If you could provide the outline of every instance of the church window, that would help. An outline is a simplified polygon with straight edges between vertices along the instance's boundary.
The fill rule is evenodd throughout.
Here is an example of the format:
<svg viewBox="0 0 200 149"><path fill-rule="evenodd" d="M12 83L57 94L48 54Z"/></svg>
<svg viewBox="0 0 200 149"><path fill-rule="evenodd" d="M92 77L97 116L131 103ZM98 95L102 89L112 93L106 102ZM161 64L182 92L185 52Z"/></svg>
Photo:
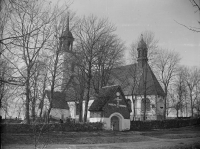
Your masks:
<svg viewBox="0 0 200 149"><path fill-rule="evenodd" d="M150 111L150 101L147 97L146 100L146 111ZM143 97L141 104L141 110L144 111L145 106L144 108L145 100L145 99Z"/></svg>

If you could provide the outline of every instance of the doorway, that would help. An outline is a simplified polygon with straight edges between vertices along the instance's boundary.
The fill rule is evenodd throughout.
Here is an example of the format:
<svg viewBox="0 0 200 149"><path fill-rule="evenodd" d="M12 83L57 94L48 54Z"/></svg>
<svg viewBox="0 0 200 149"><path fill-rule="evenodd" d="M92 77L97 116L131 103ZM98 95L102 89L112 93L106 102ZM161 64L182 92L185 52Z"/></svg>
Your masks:
<svg viewBox="0 0 200 149"><path fill-rule="evenodd" d="M111 127L113 131L119 131L119 118L117 116L113 116L111 119Z"/></svg>

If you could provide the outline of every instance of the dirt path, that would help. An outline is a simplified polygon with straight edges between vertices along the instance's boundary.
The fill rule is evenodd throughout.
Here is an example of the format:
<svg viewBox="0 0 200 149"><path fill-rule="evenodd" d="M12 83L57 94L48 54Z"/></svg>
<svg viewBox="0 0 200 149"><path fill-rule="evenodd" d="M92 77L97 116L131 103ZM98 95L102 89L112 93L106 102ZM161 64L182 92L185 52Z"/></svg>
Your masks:
<svg viewBox="0 0 200 149"><path fill-rule="evenodd" d="M120 143L102 144L81 144L77 145L71 144L53 144L45 146L44 148L49 149L155 149L153 148L158 149L178 148L182 148L182 147L186 148L193 145L199 145L200 147L200 137L196 138L192 138L176 139L155 139L155 138L150 141L133 142L127 143ZM32 149L35 147L32 145L6 145L8 146L4 146L3 149ZM38 146L38 149L42 148L42 146Z"/></svg>

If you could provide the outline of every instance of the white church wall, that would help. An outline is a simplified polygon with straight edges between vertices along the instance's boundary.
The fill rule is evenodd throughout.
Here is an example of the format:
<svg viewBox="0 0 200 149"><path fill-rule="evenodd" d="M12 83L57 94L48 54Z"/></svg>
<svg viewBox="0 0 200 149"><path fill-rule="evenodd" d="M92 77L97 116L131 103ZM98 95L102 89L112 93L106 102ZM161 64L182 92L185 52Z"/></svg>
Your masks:
<svg viewBox="0 0 200 149"><path fill-rule="evenodd" d="M70 115L72 119L77 119L78 121L79 115L76 114L76 104L73 100L72 102L68 102L69 107L70 111ZM82 115L84 118L85 108L85 101L83 101L82 110ZM88 109L89 109L91 105L94 100L90 100L88 104ZM87 116L88 121L90 118L90 111L88 111Z"/></svg>
<svg viewBox="0 0 200 149"><path fill-rule="evenodd" d="M83 108L82 106L83 110L82 112L83 114L84 117L85 109L85 101L83 101ZM88 105L88 109L89 109L94 100L89 100ZM87 115L87 119L90 120L90 111L88 111Z"/></svg>
<svg viewBox="0 0 200 149"><path fill-rule="evenodd" d="M76 106L75 102L68 102L70 114L70 117L73 119L77 118L76 117L76 112L75 114L76 110Z"/></svg>
<svg viewBox="0 0 200 149"><path fill-rule="evenodd" d="M89 118L90 122L102 122L102 119L101 114L102 116L101 112L90 112L90 120Z"/></svg>
<svg viewBox="0 0 200 149"><path fill-rule="evenodd" d="M157 115L163 115L164 109L164 102L162 97L160 96L158 96L157 99L157 108L156 106L157 110Z"/></svg>
<svg viewBox="0 0 200 149"><path fill-rule="evenodd" d="M90 122L103 122L102 119L103 118L99 118L95 117L94 118L90 118Z"/></svg>
<svg viewBox="0 0 200 149"><path fill-rule="evenodd" d="M146 112L147 116L147 120L155 120L156 118L156 96L154 95L147 95L147 97L150 101L150 110ZM137 96L137 98L135 102L136 106L135 108L136 112L136 120L140 120L142 119L141 114L142 116L141 106L141 102L144 97L145 96Z"/></svg>
<svg viewBox="0 0 200 149"><path fill-rule="evenodd" d="M60 109L52 108L50 114L50 116L54 117L53 118L66 120L66 118L70 117L70 113L69 110L65 109Z"/></svg>
<svg viewBox="0 0 200 149"><path fill-rule="evenodd" d="M132 98L132 96L126 96L126 99L130 99L131 103L131 107L132 113L131 111L130 116L131 122L133 120L134 112L134 106Z"/></svg>
<svg viewBox="0 0 200 149"><path fill-rule="evenodd" d="M130 119L123 119L122 124L122 130L130 130Z"/></svg>

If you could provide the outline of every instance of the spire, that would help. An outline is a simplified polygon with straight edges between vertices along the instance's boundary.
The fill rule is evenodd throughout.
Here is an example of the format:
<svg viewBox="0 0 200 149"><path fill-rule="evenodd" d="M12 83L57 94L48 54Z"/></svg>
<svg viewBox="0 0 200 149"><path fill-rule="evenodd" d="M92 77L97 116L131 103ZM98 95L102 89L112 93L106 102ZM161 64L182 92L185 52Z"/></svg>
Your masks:
<svg viewBox="0 0 200 149"><path fill-rule="evenodd" d="M67 25L66 30L69 34L69 15L70 15L68 11L67 14Z"/></svg>
<svg viewBox="0 0 200 149"><path fill-rule="evenodd" d="M70 32L69 25L69 17L70 15L68 11L67 16L66 30L62 33L62 34L60 38L62 46L62 50L65 51L67 51L72 50L73 44L74 39L72 33Z"/></svg>
<svg viewBox="0 0 200 149"><path fill-rule="evenodd" d="M65 92L67 87L69 83L71 83L69 78L71 78L69 74L74 72L74 67L75 67L72 61L72 64L68 62L70 61L74 58L72 57L74 56L70 55L70 51L72 51L73 47L73 43L74 39L72 33L70 31L69 22L69 18L70 16L68 11L67 16L67 20L65 28L65 30L62 34L60 38L61 44L61 50L62 50L64 55L63 70L63 77L61 89L64 93ZM69 70L70 66L71 68L71 73Z"/></svg>
<svg viewBox="0 0 200 149"><path fill-rule="evenodd" d="M147 45L144 40L143 38L143 34L141 34L140 42L138 44L138 49L137 47L138 55L138 59L137 60L139 65L143 67L145 63L147 63L148 60L147 55L147 51L148 53L147 49Z"/></svg>

